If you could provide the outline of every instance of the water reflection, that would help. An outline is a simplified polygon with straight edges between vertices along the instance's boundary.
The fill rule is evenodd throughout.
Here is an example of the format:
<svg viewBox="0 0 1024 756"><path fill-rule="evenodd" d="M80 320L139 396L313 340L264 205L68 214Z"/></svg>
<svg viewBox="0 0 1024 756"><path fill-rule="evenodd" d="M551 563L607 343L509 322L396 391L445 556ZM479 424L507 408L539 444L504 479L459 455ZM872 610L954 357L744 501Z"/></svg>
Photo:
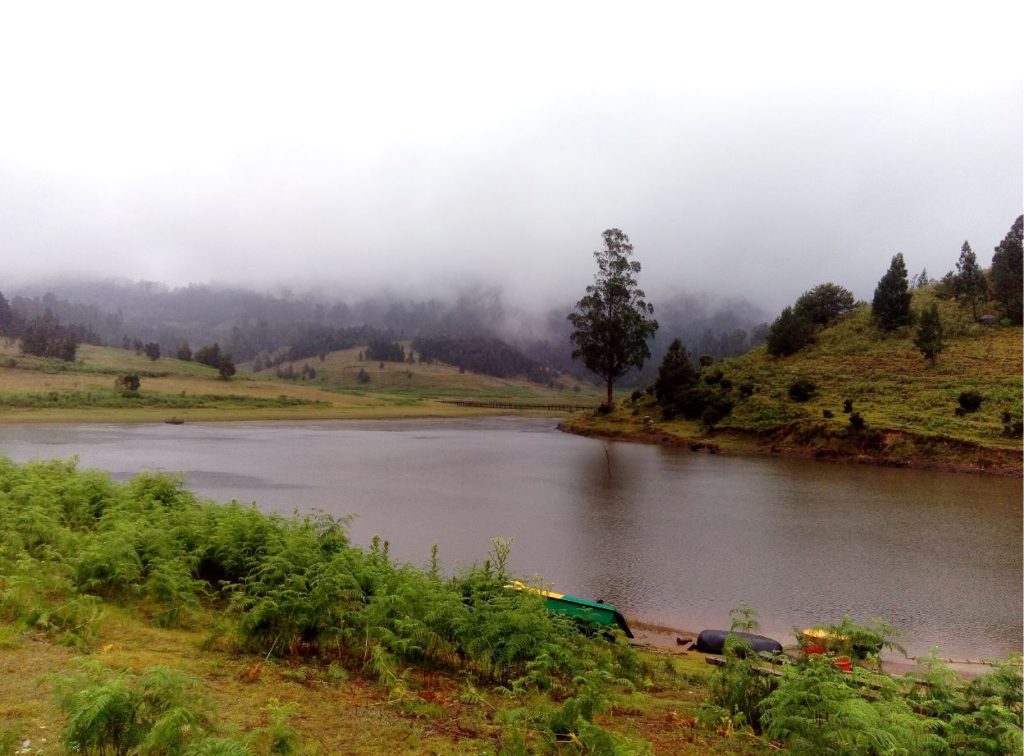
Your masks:
<svg viewBox="0 0 1024 756"><path fill-rule="evenodd" d="M846 611L860 619L881 615L907 630L910 647L920 652L937 643L952 655L975 657L1021 646L1021 481L775 459L715 457L677 449L597 441L557 433L549 420L491 419L464 421L114 426L0 426L0 451L17 459L80 455L83 464L126 473L145 468L184 471L198 492L219 500L255 501L267 510L322 509L338 516L353 514L352 539L366 545L375 533L386 535L397 558L424 564L435 542L447 567L484 558L491 536L513 536L512 568L523 575L538 574L564 591L605 599L644 619L696 629L727 623L728 610L743 600L761 610L764 629L784 637L794 625L839 618Z"/></svg>

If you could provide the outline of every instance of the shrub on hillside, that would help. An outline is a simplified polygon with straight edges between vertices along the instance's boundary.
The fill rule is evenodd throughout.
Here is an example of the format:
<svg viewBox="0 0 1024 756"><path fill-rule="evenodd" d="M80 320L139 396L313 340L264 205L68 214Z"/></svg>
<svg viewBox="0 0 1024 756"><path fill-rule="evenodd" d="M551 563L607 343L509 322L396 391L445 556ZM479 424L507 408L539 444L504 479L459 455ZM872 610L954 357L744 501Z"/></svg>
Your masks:
<svg viewBox="0 0 1024 756"><path fill-rule="evenodd" d="M120 375L115 381L115 387L128 394L134 394L138 392L141 384L141 380L138 374L133 374Z"/></svg>
<svg viewBox="0 0 1024 756"><path fill-rule="evenodd" d="M788 394L793 401L804 402L812 398L817 392L817 385L812 381L805 378L800 378L789 385Z"/></svg>
<svg viewBox="0 0 1024 756"><path fill-rule="evenodd" d="M973 413L979 410L983 401L982 395L976 391L972 390L963 392L959 395L958 400L959 406L967 413Z"/></svg>

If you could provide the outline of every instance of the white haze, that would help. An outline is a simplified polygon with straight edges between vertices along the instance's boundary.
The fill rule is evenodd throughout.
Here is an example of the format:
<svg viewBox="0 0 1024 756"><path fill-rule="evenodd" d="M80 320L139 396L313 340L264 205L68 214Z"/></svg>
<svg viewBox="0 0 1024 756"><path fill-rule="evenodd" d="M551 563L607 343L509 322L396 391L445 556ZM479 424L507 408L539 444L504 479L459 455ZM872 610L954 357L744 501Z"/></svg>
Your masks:
<svg viewBox="0 0 1024 756"><path fill-rule="evenodd" d="M836 280L866 299L895 252L903 252L913 274L926 267L934 277L952 268L966 238L984 265L1022 207L1022 97L1019 35L1021 3L590 3L33 3L5 4L0 17L0 289L58 276L142 278L176 284L210 281L354 292L387 288L416 298L478 284L503 286L517 302L573 301L593 275L591 254L606 227L619 226L632 237L648 294L712 290L779 308L817 282Z"/></svg>

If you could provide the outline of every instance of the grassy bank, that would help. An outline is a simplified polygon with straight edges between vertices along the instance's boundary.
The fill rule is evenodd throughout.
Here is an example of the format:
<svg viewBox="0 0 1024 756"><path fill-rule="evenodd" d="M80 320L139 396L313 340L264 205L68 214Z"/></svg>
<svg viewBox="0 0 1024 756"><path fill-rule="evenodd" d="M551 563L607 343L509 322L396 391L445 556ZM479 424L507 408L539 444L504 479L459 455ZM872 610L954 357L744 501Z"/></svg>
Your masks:
<svg viewBox="0 0 1024 756"><path fill-rule="evenodd" d="M730 646L719 669L708 667L701 654L635 649L621 637L583 636L567 619L546 612L538 595L506 589L508 544L495 538L487 559L452 576L441 571L436 552L420 568L393 562L382 539L366 551L350 545L343 524L325 517L270 517L250 508L202 502L169 476L144 475L121 485L102 473L78 471L73 462L14 464L0 457L0 753L146 753L191 754L353 753L760 754L787 746L801 753L1011 753L1021 745L1020 665L1010 664L962 686L937 662L922 679L891 679L860 667L846 676L825 658L788 664L778 676L761 672L762 661ZM844 653L885 638L869 628L844 623L832 637ZM751 612L739 609L740 627L752 630Z"/></svg>
<svg viewBox="0 0 1024 756"><path fill-rule="evenodd" d="M61 753L67 750L184 753L644 753L760 753L771 749L757 739L695 727L709 668L694 658L638 652L619 639L588 638L543 609L540 597L505 589L507 546L498 540L483 563L451 578L440 573L435 557L422 569L390 561L386 540L365 551L349 544L343 525L326 518L281 518L240 507L200 502L169 476L142 476L124 485L62 461L18 466L0 458L0 753Z"/></svg>
<svg viewBox="0 0 1024 756"><path fill-rule="evenodd" d="M359 349L327 354L323 360L315 359L278 366L283 374L302 376L304 368L312 368L314 378L279 378L274 369L253 372L251 365L242 365L230 381L221 380L212 367L166 357L155 361L129 350L82 345L74 363L23 355L15 341L0 339L0 422L155 422L174 416L186 421L430 417L460 417L496 412L482 408L459 407L437 400L460 399L534 406L599 403L594 388L571 380L547 387L524 380L494 378L439 364L382 363L358 359ZM139 375L142 384L137 392L125 392L115 385L116 378L128 374Z"/></svg>
<svg viewBox="0 0 1024 756"><path fill-rule="evenodd" d="M794 454L826 459L1021 475L1021 434L1005 432L1006 417L1019 422L1022 410L1022 330L1018 327L978 325L953 301L938 301L946 333L946 346L934 363L925 360L913 344L914 328L905 328L886 335L871 324L869 308L863 305L844 321L820 332L815 343L787 357L771 357L762 347L704 368L703 379L719 372L731 388L721 392L732 405L732 411L711 428L697 421L664 418L651 395L620 404L610 416L578 415L565 426L575 432L655 442L697 445L726 452ZM978 412L957 412L959 396L974 391L983 398ZM814 385L810 397L801 402L791 397L789 388L800 379ZM915 290L915 309L936 301L929 290ZM863 421L863 428L853 427L853 412ZM643 420L649 415L655 427Z"/></svg>

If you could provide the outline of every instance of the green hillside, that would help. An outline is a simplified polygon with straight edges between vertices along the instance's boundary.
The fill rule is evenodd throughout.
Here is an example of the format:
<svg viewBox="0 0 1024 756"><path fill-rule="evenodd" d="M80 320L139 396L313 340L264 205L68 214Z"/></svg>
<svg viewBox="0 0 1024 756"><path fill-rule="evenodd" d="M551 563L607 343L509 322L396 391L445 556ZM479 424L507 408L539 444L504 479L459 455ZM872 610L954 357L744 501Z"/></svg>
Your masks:
<svg viewBox="0 0 1024 756"><path fill-rule="evenodd" d="M185 420L305 419L455 416L496 411L486 407L456 407L443 400L464 399L482 403L510 403L528 405L595 405L600 401L594 387L566 378L546 387L523 379L500 379L441 364L382 363L358 359L359 348L278 366L296 378L280 378L274 368L255 372L249 364L240 365L232 380L222 380L215 369L198 363L165 357L152 360L131 350L81 344L74 362L23 355L15 340L0 339L0 421L94 422L159 421L173 417ZM138 392L125 392L114 385L119 376L131 373L139 375L142 383Z"/></svg>
<svg viewBox="0 0 1024 756"><path fill-rule="evenodd" d="M733 411L711 430L694 421L660 420L659 409L649 395L618 408L611 416L574 419L572 429L588 433L648 436L670 443L710 443L712 448L805 454L823 458L849 458L893 464L989 470L1020 474L1021 436L1005 434L1004 413L1010 413L1011 425L1022 417L1022 328L980 325L954 301L937 299L931 287L914 291L915 312L936 301L945 332L945 347L933 365L914 346L915 327L906 327L887 334L872 324L869 305L862 305L840 323L819 332L813 344L790 356L770 357L763 346L705 368L705 375L718 370L735 388L728 392ZM957 415L959 394L974 391L983 397L979 411ZM812 382L817 390L806 402L790 398L789 387L800 378ZM864 429L855 429L843 407L846 399L865 422ZM748 383L754 393L745 397L736 389ZM642 423L650 415L656 427Z"/></svg>

